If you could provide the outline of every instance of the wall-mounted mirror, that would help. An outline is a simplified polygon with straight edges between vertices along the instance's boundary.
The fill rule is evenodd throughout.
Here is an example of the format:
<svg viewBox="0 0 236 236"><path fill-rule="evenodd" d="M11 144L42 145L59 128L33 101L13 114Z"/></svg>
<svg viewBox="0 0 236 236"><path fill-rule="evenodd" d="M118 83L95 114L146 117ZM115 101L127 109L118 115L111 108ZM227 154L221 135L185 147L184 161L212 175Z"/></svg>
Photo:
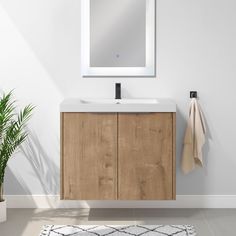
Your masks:
<svg viewBox="0 0 236 236"><path fill-rule="evenodd" d="M82 76L155 76L155 0L82 0L82 59Z"/></svg>

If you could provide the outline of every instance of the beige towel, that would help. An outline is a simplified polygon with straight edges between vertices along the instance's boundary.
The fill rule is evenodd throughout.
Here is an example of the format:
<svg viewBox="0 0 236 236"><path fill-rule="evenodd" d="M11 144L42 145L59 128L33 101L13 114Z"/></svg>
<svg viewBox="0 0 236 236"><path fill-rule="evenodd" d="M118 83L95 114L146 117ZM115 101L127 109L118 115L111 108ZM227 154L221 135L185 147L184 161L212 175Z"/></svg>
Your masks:
<svg viewBox="0 0 236 236"><path fill-rule="evenodd" d="M196 99L197 98L192 98L191 101L189 113L189 118L185 134L183 151L182 158L182 171L186 174L193 170L197 166L203 166L203 162L202 149L205 142L206 128L202 111Z"/></svg>

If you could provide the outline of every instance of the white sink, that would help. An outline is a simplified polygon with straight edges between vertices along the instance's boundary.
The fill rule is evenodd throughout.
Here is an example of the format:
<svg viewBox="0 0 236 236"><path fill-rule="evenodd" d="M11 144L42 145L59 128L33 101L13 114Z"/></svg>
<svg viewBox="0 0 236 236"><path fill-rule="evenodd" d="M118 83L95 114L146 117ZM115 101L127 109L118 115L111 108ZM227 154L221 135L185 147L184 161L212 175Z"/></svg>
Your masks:
<svg viewBox="0 0 236 236"><path fill-rule="evenodd" d="M136 99L81 99L82 104L83 103L92 104L154 104L158 103L158 100L156 99L147 99L149 98L142 99L138 99L134 98Z"/></svg>
<svg viewBox="0 0 236 236"><path fill-rule="evenodd" d="M63 112L120 112L128 112L126 113L133 112L176 112L176 105L171 99L163 98L140 98L128 99L124 98L120 99L116 99L86 98L71 98L69 99L65 99L60 105L60 111Z"/></svg>

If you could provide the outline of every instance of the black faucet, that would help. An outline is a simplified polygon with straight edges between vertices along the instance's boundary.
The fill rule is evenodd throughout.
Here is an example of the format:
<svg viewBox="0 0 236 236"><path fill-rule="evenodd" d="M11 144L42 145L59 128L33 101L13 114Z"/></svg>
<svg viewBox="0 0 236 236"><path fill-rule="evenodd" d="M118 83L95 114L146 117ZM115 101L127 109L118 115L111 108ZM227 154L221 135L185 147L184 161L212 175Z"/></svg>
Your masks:
<svg viewBox="0 0 236 236"><path fill-rule="evenodd" d="M121 83L116 83L115 86L115 99L121 99Z"/></svg>

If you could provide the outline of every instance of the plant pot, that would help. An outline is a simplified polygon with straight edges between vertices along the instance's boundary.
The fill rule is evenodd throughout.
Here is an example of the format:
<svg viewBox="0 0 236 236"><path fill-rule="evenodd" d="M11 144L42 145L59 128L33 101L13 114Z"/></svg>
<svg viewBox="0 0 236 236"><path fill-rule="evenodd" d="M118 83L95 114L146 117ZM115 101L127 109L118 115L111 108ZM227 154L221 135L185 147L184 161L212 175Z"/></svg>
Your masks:
<svg viewBox="0 0 236 236"><path fill-rule="evenodd" d="M6 200L3 200L5 201L0 202L0 223L3 222L7 221L6 220Z"/></svg>

